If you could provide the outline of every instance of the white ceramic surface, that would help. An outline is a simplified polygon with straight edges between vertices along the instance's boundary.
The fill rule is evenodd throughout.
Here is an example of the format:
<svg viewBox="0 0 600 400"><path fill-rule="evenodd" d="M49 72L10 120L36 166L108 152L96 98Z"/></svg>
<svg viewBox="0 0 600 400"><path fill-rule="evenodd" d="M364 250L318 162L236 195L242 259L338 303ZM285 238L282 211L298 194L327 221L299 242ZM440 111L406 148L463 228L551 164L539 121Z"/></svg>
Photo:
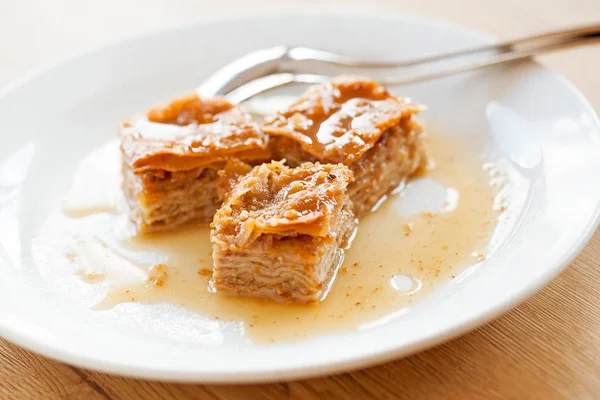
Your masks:
<svg viewBox="0 0 600 400"><path fill-rule="evenodd" d="M449 339L493 318L541 288L565 268L586 243L598 223L600 192L597 175L600 170L600 130L597 118L585 100L563 78L531 61L403 88L399 92L430 106L424 117L430 126L470 138L471 149L483 158L496 157L510 177L506 189L509 212L494 236L489 259L444 286L420 303L392 317L355 332L326 336L293 344L254 345L217 338L210 346L198 345L194 340L129 331L124 325L111 323L51 287L38 267L31 243L50 213L56 211L64 194L68 191L75 165L85 154L114 136L116 123L125 116L193 88L214 69L246 52L278 44L305 45L363 57L384 58L406 58L475 45L492 40L487 36L448 24L402 15L349 10L308 9L240 14L220 19L212 15L207 21L131 38L79 56L21 80L0 93L0 335L33 351L73 364L126 375L182 381L223 382L266 381L318 375L365 366L403 356Z"/></svg>

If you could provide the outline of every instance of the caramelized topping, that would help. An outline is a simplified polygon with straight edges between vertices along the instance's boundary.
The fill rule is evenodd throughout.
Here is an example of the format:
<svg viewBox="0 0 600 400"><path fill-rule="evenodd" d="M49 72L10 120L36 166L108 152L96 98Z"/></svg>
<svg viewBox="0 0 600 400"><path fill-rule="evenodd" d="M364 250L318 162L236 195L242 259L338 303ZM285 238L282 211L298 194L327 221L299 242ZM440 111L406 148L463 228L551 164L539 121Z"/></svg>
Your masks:
<svg viewBox="0 0 600 400"><path fill-rule="evenodd" d="M221 98L201 98L194 94L176 100L166 105L153 108L143 116L139 116L123 123L121 128L122 142L122 151L124 158L135 170L154 169L163 169L169 171L185 170L215 163L223 163L230 157L234 156L248 161L265 159L269 157L266 147L267 139L249 115L236 106Z"/></svg>
<svg viewBox="0 0 600 400"><path fill-rule="evenodd" d="M254 167L252 171L241 178L226 197L225 202L216 215L212 224L213 236L221 236L222 242L233 243L234 248L241 248L253 242L263 234L271 234L279 236L289 236L306 235L314 237L325 237L330 234L329 229L333 224L342 206L347 185L352 179L352 173L347 167L340 165L305 163L296 168L290 168L279 162L274 162Z"/></svg>
<svg viewBox="0 0 600 400"><path fill-rule="evenodd" d="M350 165L357 160L376 143L385 130L397 124L402 120L420 111L419 106L407 100L392 95L382 86L369 78L341 76L328 83L313 86L307 90L303 96L285 110L264 119L263 130L269 134L289 137L299 142L305 150L323 162Z"/></svg>
<svg viewBox="0 0 600 400"><path fill-rule="evenodd" d="M241 178L252 170L251 166L237 159L233 158L228 160L223 168L218 171L218 182L217 180L219 198L222 199L231 191L233 187Z"/></svg>
<svg viewBox="0 0 600 400"><path fill-rule="evenodd" d="M181 125L182 126L194 123L205 124L216 122L215 116L234 108L233 104L223 98L210 98L204 99L195 94L191 94L174 100L170 104L156 106L149 110L147 114L148 120L152 122Z"/></svg>

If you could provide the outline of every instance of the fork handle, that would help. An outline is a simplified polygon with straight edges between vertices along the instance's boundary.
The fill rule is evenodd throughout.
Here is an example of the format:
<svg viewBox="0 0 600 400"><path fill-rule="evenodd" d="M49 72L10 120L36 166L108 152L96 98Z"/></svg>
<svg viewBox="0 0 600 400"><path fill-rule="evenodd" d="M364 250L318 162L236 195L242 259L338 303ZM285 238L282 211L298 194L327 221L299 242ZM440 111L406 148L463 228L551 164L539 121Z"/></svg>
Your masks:
<svg viewBox="0 0 600 400"><path fill-rule="evenodd" d="M427 81L458 74L500 64L529 58L536 55L552 52L568 48L596 43L600 41L600 25L597 32L593 35L589 35L565 40L550 40L527 47L523 49L513 50L476 60L472 60L458 65L452 65L447 67L432 71L410 75L400 75L388 77L382 80L382 83L389 86L398 86Z"/></svg>
<svg viewBox="0 0 600 400"><path fill-rule="evenodd" d="M296 47L288 50L289 58L298 61L316 61L340 67L375 69L387 69L418 66L478 54L501 53L512 52L516 50L526 50L532 48L564 42L592 39L600 37L600 23L584 26L555 31L497 43L448 52L444 52L414 59L404 60L378 61L368 61L334 53L303 47Z"/></svg>

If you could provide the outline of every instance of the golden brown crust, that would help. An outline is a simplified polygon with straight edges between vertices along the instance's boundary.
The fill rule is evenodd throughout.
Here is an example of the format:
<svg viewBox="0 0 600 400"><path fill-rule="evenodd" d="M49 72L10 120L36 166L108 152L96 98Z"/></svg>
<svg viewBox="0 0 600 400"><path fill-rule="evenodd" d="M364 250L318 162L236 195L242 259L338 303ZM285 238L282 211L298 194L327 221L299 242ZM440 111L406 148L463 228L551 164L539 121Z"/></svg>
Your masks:
<svg viewBox="0 0 600 400"><path fill-rule="evenodd" d="M268 134L286 137L298 142L303 149L321 162L328 163L342 163L349 166L356 161L378 141L384 131L421 110L419 106L405 99L391 95L385 88L369 78L341 76L328 83L312 86L303 96L286 109L272 116L265 118L262 128Z"/></svg>
<svg viewBox="0 0 600 400"><path fill-rule="evenodd" d="M352 180L352 173L348 168L342 165L304 163L297 168L290 168L279 162L273 162L255 167L251 172L242 177L228 194L224 203L215 216L212 226L212 237L222 243L229 243L232 250L238 249L250 244L263 235L275 235L279 237L304 235L308 237L326 237L342 206L348 183Z"/></svg>
<svg viewBox="0 0 600 400"><path fill-rule="evenodd" d="M214 116L234 108L233 104L223 98L201 98L196 94L191 94L175 99L168 103L159 105L152 108L147 112L147 119L153 122L179 125L184 126L195 122L200 124L204 124L214 122Z"/></svg>
<svg viewBox="0 0 600 400"><path fill-rule="evenodd" d="M237 159L233 158L228 160L222 169L218 171L218 191L219 199L223 200L228 193L230 193L235 184L245 175L249 173L252 169L252 166Z"/></svg>
<svg viewBox="0 0 600 400"><path fill-rule="evenodd" d="M246 161L265 160L270 159L267 147L268 138L259 128L249 115L223 98L202 98L193 94L156 107L145 114L128 120L121 125L122 147L123 160L135 170L160 169L167 171L176 171L187 170L215 163L224 163L229 157L236 157Z"/></svg>
<svg viewBox="0 0 600 400"><path fill-rule="evenodd" d="M412 118L406 120L402 120L399 124L386 130L372 148L362 155L360 159L348 167L353 173L354 180L348 187L348 192L354 206L353 210L356 217L360 218L370 211L382 196L394 190L402 180L413 176L426 161L426 152L421 136L422 127ZM292 139L282 136L273 136L269 142L269 146L274 159L285 159L288 165L295 166L307 161L315 162L317 158L303 150L300 144Z"/></svg>

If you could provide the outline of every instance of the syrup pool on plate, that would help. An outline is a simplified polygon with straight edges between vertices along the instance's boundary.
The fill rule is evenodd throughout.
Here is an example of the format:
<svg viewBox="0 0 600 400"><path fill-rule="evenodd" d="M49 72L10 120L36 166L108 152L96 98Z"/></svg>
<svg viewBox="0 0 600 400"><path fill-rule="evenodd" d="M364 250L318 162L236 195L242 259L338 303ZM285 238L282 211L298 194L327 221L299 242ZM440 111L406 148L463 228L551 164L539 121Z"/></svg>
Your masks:
<svg viewBox="0 0 600 400"><path fill-rule="evenodd" d="M102 313L118 313L123 307L134 308L142 315L152 315L151 308L168 305L181 324L187 326L193 322L212 331L230 330L244 339L256 342L293 341L324 334L365 328L400 313L416 301L484 259L500 213L494 209L497 190L490 185L492 178L479 159L466 151L458 137L431 132L425 139L431 167L422 175L405 183L378 205L373 212L361 220L352 246L348 251L331 290L324 301L315 305L281 304L259 299L232 297L211 293L208 289L212 266L208 227L191 227L140 237L128 236L117 202L120 180L119 142L111 141L85 158L76 174L73 187L63 203L63 211L51 215L36 241L37 253L53 260L58 267L46 276L56 283L57 289L78 298L81 305ZM169 320L162 312L161 318Z"/></svg>

